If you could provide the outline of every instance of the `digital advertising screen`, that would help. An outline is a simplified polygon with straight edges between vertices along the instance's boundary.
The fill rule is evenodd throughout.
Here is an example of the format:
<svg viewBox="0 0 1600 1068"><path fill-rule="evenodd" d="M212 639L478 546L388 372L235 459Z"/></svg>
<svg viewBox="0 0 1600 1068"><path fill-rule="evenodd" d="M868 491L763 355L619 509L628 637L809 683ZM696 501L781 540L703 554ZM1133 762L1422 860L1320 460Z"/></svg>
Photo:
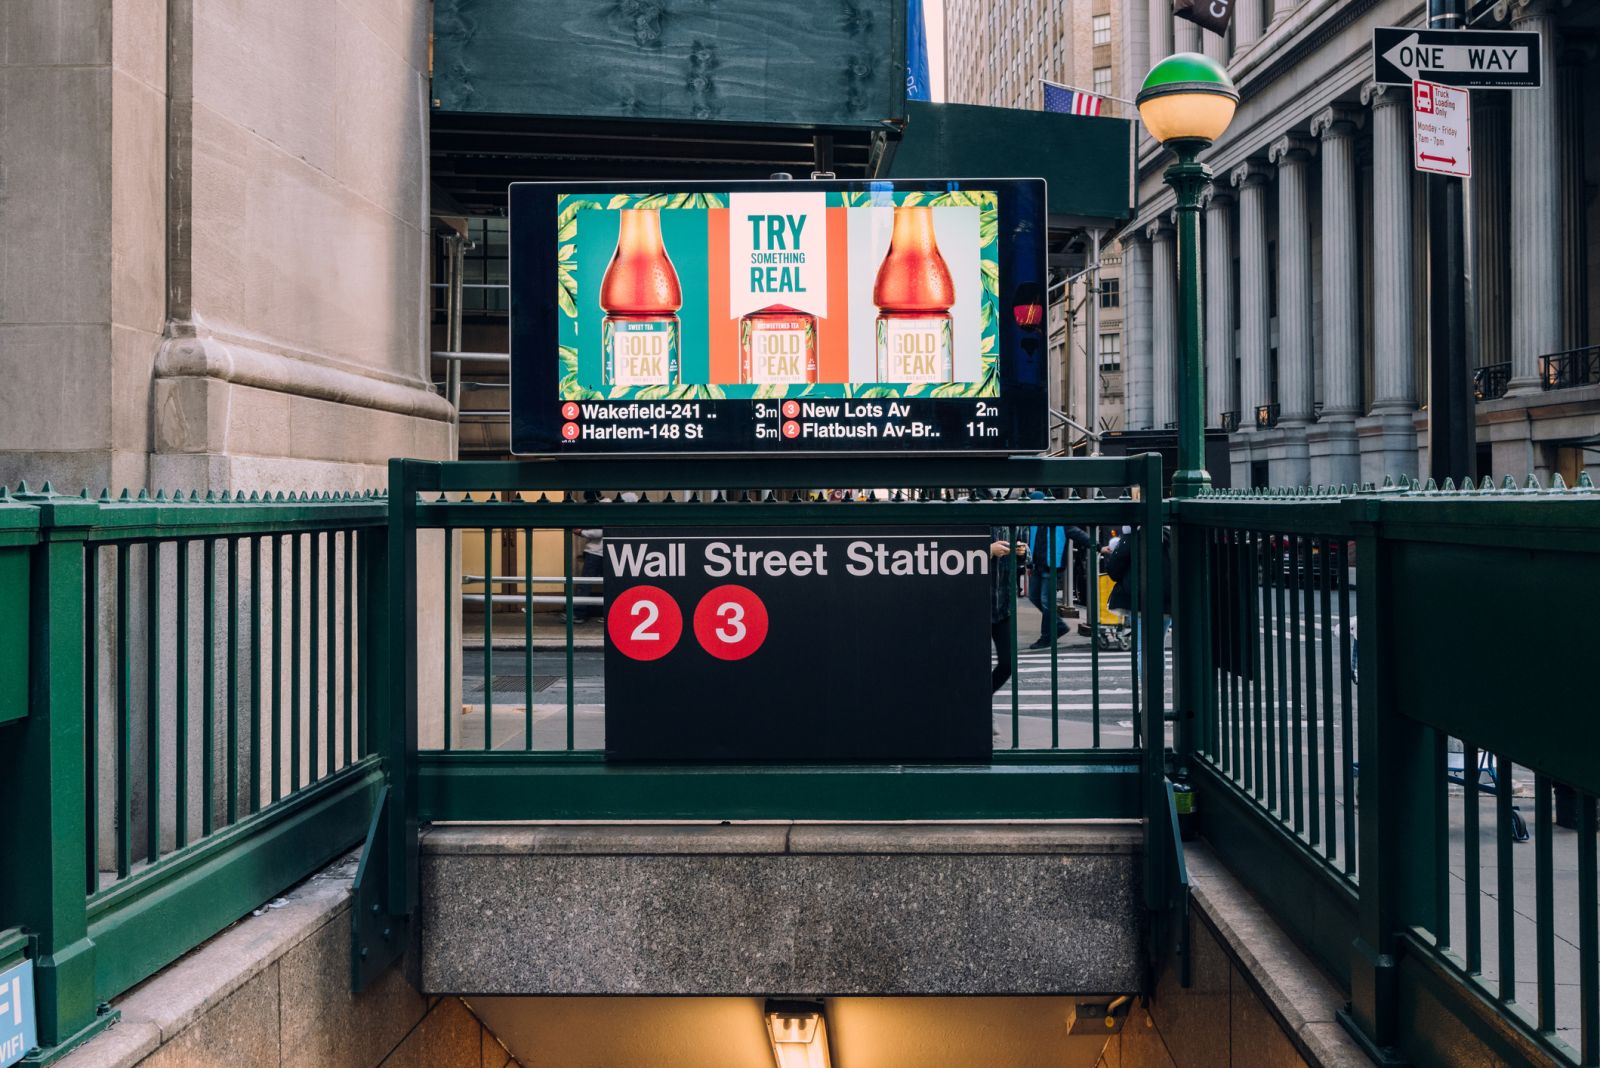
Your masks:
<svg viewBox="0 0 1600 1068"><path fill-rule="evenodd" d="M884 181L776 181L741 183L516 183L510 189L512 441L514 452L536 455L942 452L1030 453L1047 447L1045 184L1038 180Z"/></svg>

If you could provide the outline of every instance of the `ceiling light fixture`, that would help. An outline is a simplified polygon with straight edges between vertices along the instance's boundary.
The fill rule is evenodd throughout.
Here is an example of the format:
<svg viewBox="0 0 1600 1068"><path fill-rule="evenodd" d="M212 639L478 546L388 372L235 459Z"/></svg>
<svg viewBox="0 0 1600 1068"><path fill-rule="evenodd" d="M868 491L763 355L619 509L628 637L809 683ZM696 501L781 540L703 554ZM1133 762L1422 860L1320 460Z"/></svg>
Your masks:
<svg viewBox="0 0 1600 1068"><path fill-rule="evenodd" d="M774 1000L765 1002L765 1020L777 1068L830 1068L828 1049L827 1030L822 1001Z"/></svg>

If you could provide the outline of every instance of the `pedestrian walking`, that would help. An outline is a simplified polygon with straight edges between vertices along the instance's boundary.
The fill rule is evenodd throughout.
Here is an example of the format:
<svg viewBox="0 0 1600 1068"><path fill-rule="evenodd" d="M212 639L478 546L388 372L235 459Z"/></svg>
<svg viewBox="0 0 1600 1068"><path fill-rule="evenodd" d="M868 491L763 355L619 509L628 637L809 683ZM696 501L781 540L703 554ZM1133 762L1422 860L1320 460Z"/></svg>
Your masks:
<svg viewBox="0 0 1600 1068"><path fill-rule="evenodd" d="M1106 606L1112 611L1129 613L1136 616L1137 610L1133 597L1133 577L1136 571L1141 531L1125 527L1120 537L1113 539L1112 546L1106 550L1102 573L1112 579L1114 584ZM1161 646L1164 650L1166 635L1171 628L1171 585L1170 542L1167 532L1162 530L1162 548L1164 559L1162 571L1162 615ZM1134 631L1136 670L1142 671L1142 649L1146 622L1140 619Z"/></svg>
<svg viewBox="0 0 1600 1068"><path fill-rule="evenodd" d="M1012 531L1008 527L995 526L990 528L991 582L991 636L997 659L991 675L992 693L997 692L1011 676L1014 645L1012 618L1013 593L1016 576L1012 561L1013 555Z"/></svg>
<svg viewBox="0 0 1600 1068"><path fill-rule="evenodd" d="M579 576L586 579L598 579L603 577L603 549L604 533L603 528L578 528L577 533L582 542ZM572 609L574 622L584 622L603 616L603 609L587 604L573 604ZM577 594L581 596L596 596L600 594L599 584L592 582L577 583Z"/></svg>
<svg viewBox="0 0 1600 1068"><path fill-rule="evenodd" d="M1054 639L1066 635L1071 628L1056 615L1055 605L1062 572L1066 565L1068 544L1073 544L1085 551L1092 549L1093 542L1088 533L1075 526L1033 526L1028 536L1030 576L1028 586L1028 599L1041 613L1039 637L1028 647L1033 650L1047 648ZM1033 500L1047 499L1044 491L1034 490L1028 496Z"/></svg>

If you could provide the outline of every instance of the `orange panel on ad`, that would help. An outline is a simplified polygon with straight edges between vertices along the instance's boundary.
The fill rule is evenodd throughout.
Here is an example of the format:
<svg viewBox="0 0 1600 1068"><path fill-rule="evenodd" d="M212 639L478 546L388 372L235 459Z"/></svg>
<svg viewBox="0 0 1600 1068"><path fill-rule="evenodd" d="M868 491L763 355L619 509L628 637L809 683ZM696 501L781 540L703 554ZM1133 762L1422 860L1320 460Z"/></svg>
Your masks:
<svg viewBox="0 0 1600 1068"><path fill-rule="evenodd" d="M848 208L829 206L826 210L827 224L827 254L830 271L828 279L828 316L819 321L818 381L824 383L849 383L849 281Z"/></svg>
<svg viewBox="0 0 1600 1068"><path fill-rule="evenodd" d="M709 208L706 213L708 232L707 236L709 381L715 384L731 384L740 382L740 364L738 322L731 317L729 298L729 231L728 208Z"/></svg>

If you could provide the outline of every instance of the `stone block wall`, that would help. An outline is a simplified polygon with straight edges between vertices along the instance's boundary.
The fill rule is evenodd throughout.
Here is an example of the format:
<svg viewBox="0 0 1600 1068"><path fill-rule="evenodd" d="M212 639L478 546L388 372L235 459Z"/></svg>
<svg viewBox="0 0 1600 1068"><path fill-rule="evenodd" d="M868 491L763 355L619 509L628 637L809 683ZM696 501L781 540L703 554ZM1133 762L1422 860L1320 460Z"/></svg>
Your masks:
<svg viewBox="0 0 1600 1068"><path fill-rule="evenodd" d="M1108 1041L1096 1068L1364 1068L1371 1063L1335 1017L1346 999L1203 844L1189 843L1185 851L1194 892L1190 929L1191 953L1190 986L1184 987L1175 961L1164 967L1149 1005L1136 1004L1119 1032Z"/></svg>
<svg viewBox="0 0 1600 1068"><path fill-rule="evenodd" d="M16 0L0 7L0 146L5 194L0 200L0 411L0 484L52 480L57 486L339 490L381 487L389 456L448 457L454 447L450 408L428 382L427 3L423 0L254 0L225 4L178 0Z"/></svg>
<svg viewBox="0 0 1600 1068"><path fill-rule="evenodd" d="M231 927L115 1002L121 1021L58 1063L61 1068L504 1068L520 1064L458 997L425 998L414 991L396 966L360 996L350 993L350 889L356 860L352 855Z"/></svg>

